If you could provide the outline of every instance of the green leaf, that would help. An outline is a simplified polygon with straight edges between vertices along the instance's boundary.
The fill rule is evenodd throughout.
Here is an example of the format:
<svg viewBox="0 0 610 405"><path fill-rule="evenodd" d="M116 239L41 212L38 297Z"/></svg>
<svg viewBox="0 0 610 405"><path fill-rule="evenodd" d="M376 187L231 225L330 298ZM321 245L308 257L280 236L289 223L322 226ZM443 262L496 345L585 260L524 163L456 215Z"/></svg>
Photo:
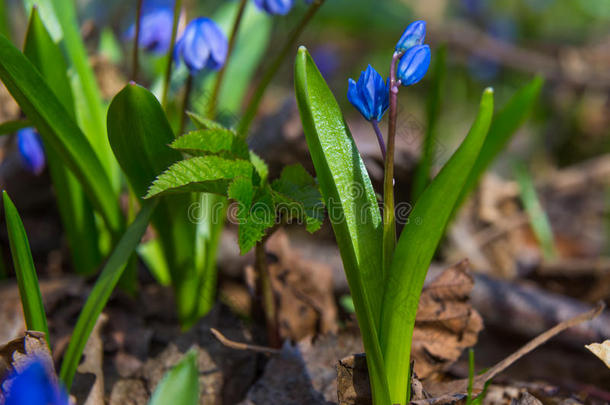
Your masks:
<svg viewBox="0 0 610 405"><path fill-rule="evenodd" d="M26 323L27 329L44 332L48 343L49 335L46 317L38 282L38 280L31 253L28 239L22 222L17 210L7 193L3 190L3 197L5 214L10 247L11 252L19 289L24 316Z"/></svg>
<svg viewBox="0 0 610 405"><path fill-rule="evenodd" d="M238 204L237 218L242 219L247 218L249 210L251 208L254 196L254 188L252 182L252 180L244 177L238 177L229 185L228 192L228 198L235 200Z"/></svg>
<svg viewBox="0 0 610 405"><path fill-rule="evenodd" d="M197 365L197 352L192 348L184 357L181 361L168 372L164 376L155 389L148 405L165 405L169 404L182 405L197 405L199 402L199 373Z"/></svg>
<svg viewBox="0 0 610 405"><path fill-rule="evenodd" d="M0 135L7 135L12 134L16 132L21 129L28 127L33 125L26 119L20 119L18 120L8 121L0 124Z"/></svg>
<svg viewBox="0 0 610 405"><path fill-rule="evenodd" d="M65 233L67 238L74 267L78 273L90 274L95 271L99 266L101 259L98 236L93 209L77 179L65 166L59 154L45 142L45 149L51 177L57 197L57 203ZM50 35L40 19L37 8L32 8L29 24L24 47L24 53L43 76L58 99L64 106L67 112L74 118L74 101L67 73L68 69L60 49L52 40Z"/></svg>
<svg viewBox="0 0 610 405"><path fill-rule="evenodd" d="M261 241L267 230L275 224L276 216L276 211L271 191L268 186L258 188L254 197L251 205L243 218L240 218L238 233L238 242L241 254L245 254L255 246L257 242Z"/></svg>
<svg viewBox="0 0 610 405"><path fill-rule="evenodd" d="M144 203L132 224L128 227L111 254L88 297L80 314L65 353L60 372L60 378L67 388L70 388L85 345L96 322L123 273L129 259L136 248L145 232L152 214L157 204L157 200L152 200Z"/></svg>
<svg viewBox="0 0 610 405"><path fill-rule="evenodd" d="M174 164L164 172L160 174L150 187L145 198L172 193L195 192L207 192L222 195L226 195L229 182L237 177L252 177L252 166L249 162L240 160L230 160L215 156L204 156L202 157L196 157L178 162Z"/></svg>
<svg viewBox="0 0 610 405"><path fill-rule="evenodd" d="M261 158L252 151L249 152L250 160L255 170L255 173L257 177L256 185L264 184L267 180L269 172L268 166L267 165L262 158Z"/></svg>
<svg viewBox="0 0 610 405"><path fill-rule="evenodd" d="M6 38L0 35L0 78L26 115L38 130L46 144L55 149L61 158L79 180L90 200L103 217L109 229L117 234L122 226L122 217L117 203L118 199L115 193L105 170L96 155L91 145L64 107L35 68L22 53L17 50Z"/></svg>
<svg viewBox="0 0 610 405"><path fill-rule="evenodd" d="M384 364L377 333L383 291L381 246L382 236L382 224L377 202L370 180L356 146L335 99L305 48L301 47L298 52L295 67L295 91L305 134L319 184L340 251L355 306L367 356L367 361L370 372L372 390L375 405L386 405L390 403Z"/></svg>
<svg viewBox="0 0 610 405"><path fill-rule="evenodd" d="M479 154L489 129L493 113L493 90L489 87L483 93L477 117L464 141L417 201L407 223L403 229L397 244L388 276L385 282L386 286L381 315L380 338L388 379L392 404L405 404L406 399L410 359L411 339L420 295L428 268L463 188Z"/></svg>
<svg viewBox="0 0 610 405"><path fill-rule="evenodd" d="M204 117L193 112L187 111L186 113L197 128L202 130L213 129L228 129L234 133L236 132L227 128L221 124L213 120Z"/></svg>
<svg viewBox="0 0 610 405"><path fill-rule="evenodd" d="M543 253L545 260L553 260L556 256L555 239L549 219L544 210L539 200L533 180L524 164L516 163L514 169L515 176L519 186L521 199L526 212L530 220L530 224L534 233L542 248Z"/></svg>
<svg viewBox="0 0 610 405"><path fill-rule="evenodd" d="M225 152L228 157L234 157L247 160L249 157L249 151L246 142L236 136L234 132L226 129L209 129L205 130L200 130L189 132L179 137L170 144L171 148L193 155L218 154Z"/></svg>
<svg viewBox="0 0 610 405"><path fill-rule="evenodd" d="M461 193L460 202L464 200L476 186L480 178L488 167L504 148L516 132L530 115L535 105L544 82L541 77L536 77L515 93L502 109L496 113L493 120L486 140L481 150L480 155L475 164Z"/></svg>
<svg viewBox="0 0 610 405"><path fill-rule="evenodd" d="M305 222L307 231L311 233L316 231L321 227L324 217L324 204L316 183L314 178L299 164L284 167L282 172L280 178L274 181L271 186L275 192L276 202L276 208L279 214Z"/></svg>

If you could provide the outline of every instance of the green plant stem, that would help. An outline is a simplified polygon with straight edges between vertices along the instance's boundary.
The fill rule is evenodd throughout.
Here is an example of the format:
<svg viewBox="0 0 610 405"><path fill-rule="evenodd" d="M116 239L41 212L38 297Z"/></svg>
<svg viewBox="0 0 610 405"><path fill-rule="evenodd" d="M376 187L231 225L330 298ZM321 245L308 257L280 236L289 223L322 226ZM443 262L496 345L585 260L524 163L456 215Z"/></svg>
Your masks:
<svg viewBox="0 0 610 405"><path fill-rule="evenodd" d="M396 64L402 53L396 52L393 55L390 70L390 89L389 116L387 146L387 151L385 161L384 175L383 226L383 275L387 274L390 267L396 243L396 230L394 206L394 161L395 141L397 114L397 95L399 90L400 82L396 80Z"/></svg>
<svg viewBox="0 0 610 405"><path fill-rule="evenodd" d="M268 335L268 342L271 347L278 348L281 344L278 327L276 306L275 299L268 267L266 257L264 241L256 243L255 252L255 267L260 283L260 287L263 303L263 307Z"/></svg>
<svg viewBox="0 0 610 405"><path fill-rule="evenodd" d="M138 66L139 40L140 36L140 32L142 13L143 4L143 0L138 0L137 5L136 17L135 28L135 33L133 49L132 58L132 69L131 80L135 82L136 80L137 82Z"/></svg>
<svg viewBox="0 0 610 405"><path fill-rule="evenodd" d="M378 121L375 119L373 119L370 121L375 132L377 137L381 152L383 160L385 161L386 157L386 150L385 143L383 137L383 136L378 125Z"/></svg>
<svg viewBox="0 0 610 405"><path fill-rule="evenodd" d="M208 108L208 113L207 115L209 119L214 119L216 115L216 109L221 87L226 70L236 42L237 36L244 12L248 0L241 0L239 7L232 29L229 40L226 59L224 64L218 73L209 103Z"/></svg>
<svg viewBox="0 0 610 405"><path fill-rule="evenodd" d="M167 110L167 100L170 82L171 82L171 78L173 58L173 51L175 46L180 13L182 0L175 0L173 14L173 20L172 33L171 37L170 44L167 55L167 63L165 72L165 76L163 84L162 99L161 97L163 110Z"/></svg>
<svg viewBox="0 0 610 405"><path fill-rule="evenodd" d="M193 85L193 77L190 73L186 81L185 89L182 108L180 114L180 123L179 130L177 134L178 136L182 134L184 130L186 123L186 112L189 106L189 100Z"/></svg>
<svg viewBox="0 0 610 405"><path fill-rule="evenodd" d="M251 124L257 112L263 96L269 84L281 66L283 61L293 48L297 40L307 25L314 16L318 10L323 4L325 0L315 0L312 4L284 45L273 61L256 88L253 96L239 125L238 133L241 138L246 138Z"/></svg>

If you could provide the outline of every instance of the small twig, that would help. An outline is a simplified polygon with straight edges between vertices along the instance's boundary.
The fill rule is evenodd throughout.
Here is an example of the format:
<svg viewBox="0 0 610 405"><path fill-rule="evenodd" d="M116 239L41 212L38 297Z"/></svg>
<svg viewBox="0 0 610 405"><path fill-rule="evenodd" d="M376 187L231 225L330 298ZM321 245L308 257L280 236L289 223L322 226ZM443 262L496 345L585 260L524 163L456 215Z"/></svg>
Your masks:
<svg viewBox="0 0 610 405"><path fill-rule="evenodd" d="M189 107L189 101L193 85L193 75L190 73L186 81L185 90L183 99L183 103L180 115L180 124L179 128L177 136L179 136L183 134L186 123L186 113Z"/></svg>
<svg viewBox="0 0 610 405"><path fill-rule="evenodd" d="M141 24L142 12L143 4L143 0L138 0L137 5L134 41L132 59L132 70L131 81L137 81L138 67L139 69L138 63L139 43Z"/></svg>
<svg viewBox="0 0 610 405"><path fill-rule="evenodd" d="M214 328L210 328L210 330L214 336L218 339L220 343L227 347L238 350L246 350L264 353L267 354L280 354L282 350L263 346L249 344L240 342L236 342L231 340L227 338L220 332Z"/></svg>
<svg viewBox="0 0 610 405"><path fill-rule="evenodd" d="M179 18L181 7L182 0L175 0L173 14L173 18L172 33L171 37L170 44L167 55L167 61L164 80L163 84L162 99L162 105L165 110L167 109L167 99L169 90L169 86L171 81L171 77L173 58L173 51L175 46L177 34Z"/></svg>

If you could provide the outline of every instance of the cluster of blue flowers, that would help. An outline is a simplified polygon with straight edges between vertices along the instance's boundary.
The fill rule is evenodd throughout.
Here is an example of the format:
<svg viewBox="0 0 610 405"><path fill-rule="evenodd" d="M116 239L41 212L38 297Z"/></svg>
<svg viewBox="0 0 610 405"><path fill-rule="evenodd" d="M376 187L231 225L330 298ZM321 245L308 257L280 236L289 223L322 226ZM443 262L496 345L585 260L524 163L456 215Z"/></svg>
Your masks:
<svg viewBox="0 0 610 405"><path fill-rule="evenodd" d="M430 49L428 45L423 44L427 24L423 21L415 21L408 26L397 43L395 50L395 56L400 58L397 65L396 75L399 83L405 86L413 85L421 80L427 72L430 62ZM373 68L369 65L367 69L361 74L357 82L352 79L348 79L348 99L368 121L379 121L389 106L390 79L384 81L382 76Z"/></svg>
<svg viewBox="0 0 610 405"><path fill-rule="evenodd" d="M4 405L69 405L68 395L50 376L46 369L43 361L39 359L34 359L20 371L13 371L7 378L2 387L3 391L6 389Z"/></svg>

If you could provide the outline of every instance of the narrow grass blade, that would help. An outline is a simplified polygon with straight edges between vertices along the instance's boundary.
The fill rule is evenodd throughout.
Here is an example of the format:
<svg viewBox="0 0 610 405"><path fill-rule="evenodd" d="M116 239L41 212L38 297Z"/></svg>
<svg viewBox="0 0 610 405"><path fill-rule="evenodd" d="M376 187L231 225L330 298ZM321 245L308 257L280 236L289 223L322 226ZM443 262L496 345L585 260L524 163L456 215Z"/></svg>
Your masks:
<svg viewBox="0 0 610 405"><path fill-rule="evenodd" d="M48 329L46 316L39 287L38 280L31 253L28 239L20 217L13 203L7 193L3 190L3 200L11 253L12 254L26 325L29 330L33 330L44 332L48 342Z"/></svg>
<svg viewBox="0 0 610 405"><path fill-rule="evenodd" d="M431 171L434 161L436 150L435 146L437 141L437 125L441 107L443 86L446 74L446 59L447 47L445 45L438 48L435 53L434 64L432 70L432 85L427 98L427 125L421 156L416 169L412 193L411 197L412 201L416 201L430 182Z"/></svg>
<svg viewBox="0 0 610 405"><path fill-rule="evenodd" d="M465 140L417 201L412 213L399 238L387 279L381 315L380 340L388 378L392 404L405 404L406 400L412 335L419 299L429 265L440 241L461 191L478 156L489 129L493 113L493 91L489 87L483 93L477 118Z"/></svg>
<svg viewBox="0 0 610 405"><path fill-rule="evenodd" d="M316 174L340 251L353 299L366 351L375 405L390 404L383 362L376 330L379 320L379 313L383 290L382 262L381 253L382 230L380 212L370 180L355 144L336 101L306 49L302 46L298 51L295 67L295 89L302 122Z"/></svg>
<svg viewBox="0 0 610 405"><path fill-rule="evenodd" d="M78 319L61 365L60 378L69 390L84 348L97 319L105 306L111 294L118 282L128 261L141 239L157 204L156 200L144 202L140 211L133 222L126 230L111 254L87 299Z"/></svg>
<svg viewBox="0 0 610 405"><path fill-rule="evenodd" d="M57 197L57 203L65 233L67 238L74 267L78 273L89 274L96 270L101 260L101 254L99 250L98 237L93 210L76 178L65 166L63 161L58 154L52 147L46 146L45 150L52 180ZM39 17L38 8L32 8L29 24L24 47L24 53L41 74L71 117L74 118L74 100L67 73L68 69L60 49L52 40L50 35Z"/></svg>
<svg viewBox="0 0 610 405"><path fill-rule="evenodd" d="M0 135L7 135L12 134L23 128L33 125L26 119L18 119L20 120L8 121L0 124Z"/></svg>
<svg viewBox="0 0 610 405"><path fill-rule="evenodd" d="M500 153L508 143L512 137L530 115L534 107L539 95L544 82L541 77L536 77L516 92L501 110L496 113L492 122L489 133L483 146L480 155L475 164L461 193L458 207L476 186L480 178L492 162Z"/></svg>
<svg viewBox="0 0 610 405"><path fill-rule="evenodd" d="M181 361L168 372L164 376L155 389L148 405L166 405L170 404L179 405L197 405L199 402L199 373L197 365L197 352L194 350L187 352Z"/></svg>
<svg viewBox="0 0 610 405"><path fill-rule="evenodd" d="M0 78L33 125L37 128L44 140L50 147L54 148L81 183L90 200L103 217L109 229L115 234L119 233L122 226L122 217L117 203L118 199L113 189L106 171L97 157L91 145L64 107L29 60L4 37L0 35Z"/></svg>
<svg viewBox="0 0 610 405"><path fill-rule="evenodd" d="M514 173L520 188L520 195L526 212L529 218L532 229L542 248L543 255L546 260L553 260L556 256L556 251L553 232L548 218L539 200L533 180L524 164L520 163L516 163L514 167Z"/></svg>

